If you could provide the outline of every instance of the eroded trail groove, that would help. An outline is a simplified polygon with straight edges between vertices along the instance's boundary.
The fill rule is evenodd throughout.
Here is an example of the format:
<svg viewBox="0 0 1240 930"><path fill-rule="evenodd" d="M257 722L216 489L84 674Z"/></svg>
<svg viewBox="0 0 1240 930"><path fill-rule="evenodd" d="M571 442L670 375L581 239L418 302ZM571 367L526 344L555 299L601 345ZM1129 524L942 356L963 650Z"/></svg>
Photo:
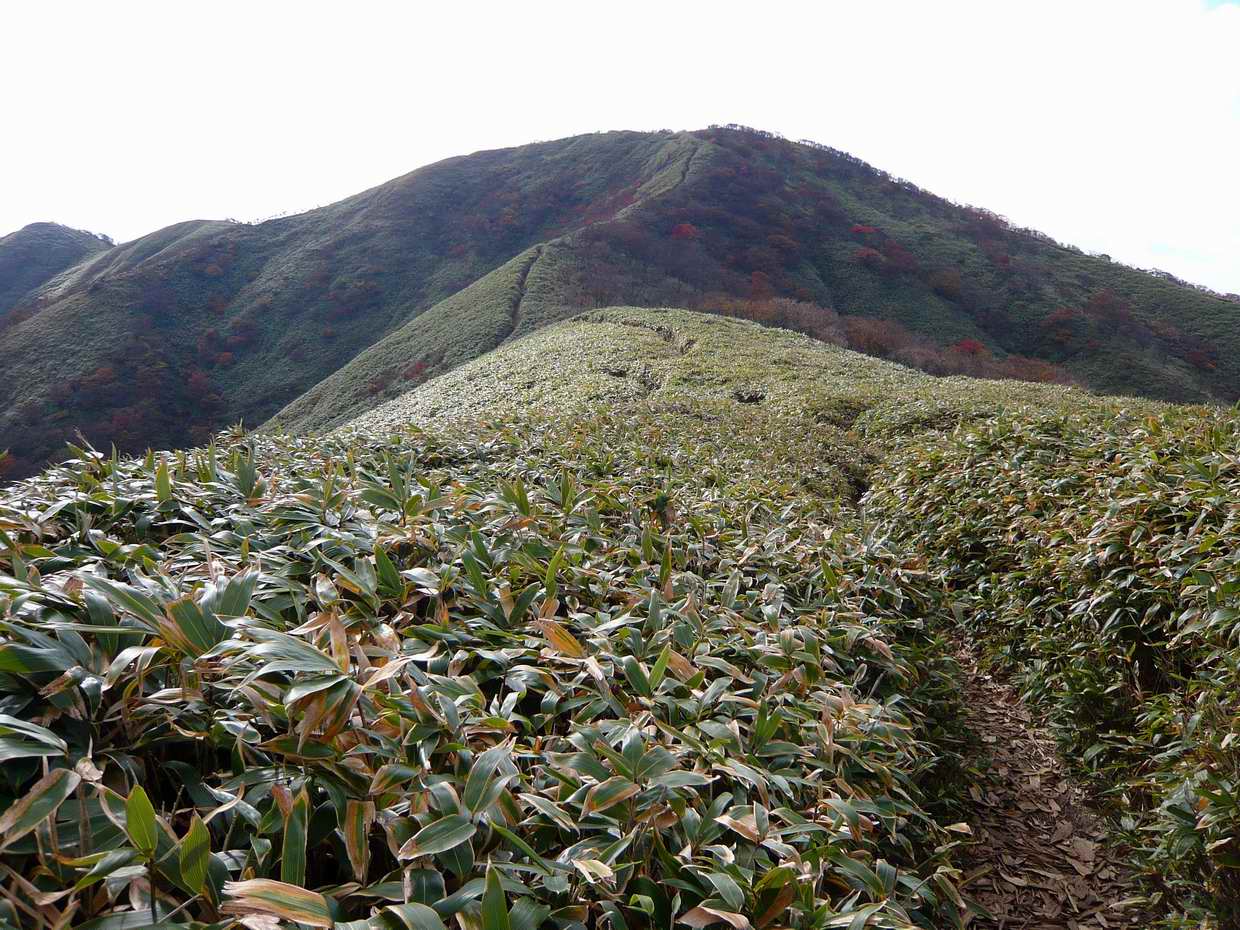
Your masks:
<svg viewBox="0 0 1240 930"><path fill-rule="evenodd" d="M1083 793L1070 777L1049 733L1042 729L1011 685L982 671L973 652L962 646L957 656L962 669L967 723L981 741L978 762L990 762L986 779L973 792L975 845L970 852L966 869L977 877L969 883L968 892L993 915L993 920L977 918L970 927L986 930L1079 930L1144 927L1149 925L1132 872L1106 844L1104 826L1086 803Z"/></svg>

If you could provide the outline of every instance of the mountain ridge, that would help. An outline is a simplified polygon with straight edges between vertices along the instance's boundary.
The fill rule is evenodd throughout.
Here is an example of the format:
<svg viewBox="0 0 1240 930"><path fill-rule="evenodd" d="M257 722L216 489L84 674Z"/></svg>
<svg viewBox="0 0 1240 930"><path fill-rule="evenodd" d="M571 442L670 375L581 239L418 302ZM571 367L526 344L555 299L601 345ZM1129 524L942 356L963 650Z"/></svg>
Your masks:
<svg viewBox="0 0 1240 930"><path fill-rule="evenodd" d="M836 150L734 126L690 132L602 133L460 156L435 163L326 207L253 225L191 220L84 258L17 304L22 320L0 328L0 375L23 388L0 412L0 447L10 447L18 474L37 468L80 430L92 441L131 450L193 444L237 420L299 430L332 425L524 332L604 305L684 306L790 325L788 309L771 308L777 298L805 304L792 314L811 335L846 329L848 345L934 371L1073 380L1099 390L1182 400L1233 400L1240 381L1238 306L1217 296L1072 250L987 212L950 203ZM473 298L499 284L487 278L539 246L514 327L506 334L490 302Z"/></svg>
<svg viewBox="0 0 1240 930"><path fill-rule="evenodd" d="M78 264L92 254L104 251L109 247L110 241L96 234L51 222L35 222L0 238L0 323L4 322L7 314L37 291L45 287L59 275Z"/></svg>

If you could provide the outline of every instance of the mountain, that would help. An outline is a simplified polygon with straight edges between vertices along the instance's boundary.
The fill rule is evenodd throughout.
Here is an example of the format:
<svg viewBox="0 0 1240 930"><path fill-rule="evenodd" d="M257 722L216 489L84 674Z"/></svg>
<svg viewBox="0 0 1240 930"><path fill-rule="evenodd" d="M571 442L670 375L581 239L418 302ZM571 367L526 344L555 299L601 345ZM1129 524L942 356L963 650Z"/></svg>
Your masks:
<svg viewBox="0 0 1240 930"><path fill-rule="evenodd" d="M130 450L191 444L236 421L293 429L326 429L496 346L589 308L619 304L690 307L780 324L931 371L1074 382L1096 390L1182 400L1234 400L1240 390L1240 305L1214 294L1063 246L982 210L954 205L834 150L739 128L713 128L696 132L604 133L449 159L323 209L255 225L200 221L175 226L86 258L18 303L12 324L0 323L0 375L20 389L0 412L0 446L10 447L14 474L32 471L80 429L90 440Z"/></svg>
<svg viewBox="0 0 1240 930"><path fill-rule="evenodd" d="M280 922L364 930L406 927L853 927L1088 926L1238 928L1240 913L1235 697L1240 680L1236 609L1240 418L1233 408L1097 396L1071 386L931 375L779 328L683 310L611 307L541 326L320 434L225 431L204 447L128 457L78 447L72 459L0 491L0 709L4 715L0 927L265 926ZM502 335L520 330L542 252L529 250L473 297Z"/></svg>
<svg viewBox="0 0 1240 930"><path fill-rule="evenodd" d="M106 249L110 243L97 235L52 223L33 223L0 239L0 325L4 324L7 316L13 308L60 273L91 255Z"/></svg>

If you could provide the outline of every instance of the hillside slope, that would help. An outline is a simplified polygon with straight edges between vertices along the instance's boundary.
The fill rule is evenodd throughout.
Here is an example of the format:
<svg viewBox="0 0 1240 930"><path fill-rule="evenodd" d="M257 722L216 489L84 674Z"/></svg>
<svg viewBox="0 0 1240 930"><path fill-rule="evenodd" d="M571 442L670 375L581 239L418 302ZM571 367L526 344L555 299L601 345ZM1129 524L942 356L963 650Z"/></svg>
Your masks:
<svg viewBox="0 0 1240 930"><path fill-rule="evenodd" d="M680 403L717 408L731 415L771 420L765 429L789 443L805 420L828 429L855 428L859 433L905 437L1011 407L1034 406L1050 410L1149 402L1102 399L1062 386L959 378L940 378L823 343L798 333L683 310L614 308L584 314L546 328L530 339L508 344L379 406L339 427L339 432L375 435L414 424L474 421L515 415L569 417L641 402L672 410ZM838 470L857 449L824 457L824 469Z"/></svg>
<svg viewBox="0 0 1240 930"><path fill-rule="evenodd" d="M766 476L827 501L853 502L915 554L946 597L941 619L988 653L992 667L1014 677L1036 712L1047 716L1072 768L1091 786L1124 855L1147 876L1147 917L1128 917L1128 925L1149 926L1154 914L1190 914L1193 926L1240 927L1240 885L1236 878L1240 813L1233 796L1240 751L1235 744L1235 695L1240 687L1236 608L1240 419L1233 410L1101 397L1059 386L933 377L782 331L680 311L625 308L587 313L500 349L372 410L337 431L348 442L372 443L409 429L475 428L489 421L556 425L605 417L644 431L644 440L672 450L649 458L641 477L656 489L661 468L698 472L695 481L707 487ZM1028 885L1052 892L1044 913L1065 921L1062 884L1046 884L1047 853L1063 826L1050 816L1032 874L1016 877L996 901ZM1035 898L1016 898L1009 915L1029 917ZM1060 863L1069 875L1090 873L1080 860ZM1084 884L1100 888L1113 873L1103 868ZM728 466L719 467L714 449L728 450Z"/></svg>
<svg viewBox="0 0 1240 930"><path fill-rule="evenodd" d="M21 398L0 411L0 437L28 471L80 427L93 440L127 449L185 444L239 419L297 429L324 429L542 324L608 305L685 306L796 326L820 336L839 328L850 346L936 371L1073 379L1094 389L1170 399L1235 399L1240 388L1240 303L1078 252L981 211L949 203L836 151L741 129L714 128L691 133L608 133L450 159L324 209L252 226L197 222L167 229L85 261L23 305L32 315L0 336L1 375L23 386ZM514 271L527 275L515 304L503 307ZM800 301L794 314L776 307L778 298Z"/></svg>
<svg viewBox="0 0 1240 930"><path fill-rule="evenodd" d="M1096 396L1064 386L935 377L778 329L681 310L606 308L538 329L320 436L228 433L204 448L115 460L92 450L0 493L0 707L6 711L0 928L106 920L127 926L286 921L363 930L491 923L543 929L571 925L957 928L986 925L972 896L1007 904L997 920L1072 930L1103 916L1107 926L1234 930L1240 919L1236 882L1235 597L1240 418L1231 410ZM989 758L995 733L963 729L961 639L1022 684L1029 708L995 676L985 693L1011 715L1010 741L1046 713L1109 824L1095 831L1039 787L1048 758L1010 782L1031 853L1011 842L981 870L972 828L1013 748ZM501 325L529 255L478 297Z"/></svg>
<svg viewBox="0 0 1240 930"><path fill-rule="evenodd" d="M7 324L10 311L35 291L65 270L81 261L88 256L107 248L107 242L94 234L52 223L35 223L0 238L0 328Z"/></svg>
<svg viewBox="0 0 1240 930"><path fill-rule="evenodd" d="M182 223L91 257L21 304L21 323L0 330L0 377L22 387L0 411L0 448L9 447L23 472L37 465L81 429L91 440L130 450L191 444L236 421L261 422L389 331L501 265L530 246L617 210L665 177L679 178L678 153L686 143L674 134L608 133L446 160L328 207L255 225L201 221Z"/></svg>

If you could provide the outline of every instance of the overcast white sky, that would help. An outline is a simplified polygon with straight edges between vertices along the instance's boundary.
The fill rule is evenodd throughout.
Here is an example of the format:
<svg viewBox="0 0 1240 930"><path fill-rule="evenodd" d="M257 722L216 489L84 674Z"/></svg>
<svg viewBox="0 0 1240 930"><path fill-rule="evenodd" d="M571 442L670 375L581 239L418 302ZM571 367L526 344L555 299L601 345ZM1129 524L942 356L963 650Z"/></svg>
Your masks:
<svg viewBox="0 0 1240 930"><path fill-rule="evenodd" d="M1220 290L1240 292L1240 3L1230 0L1046 0L791 2L468 2L173 2L2 0L0 15L0 234L37 220L53 220L127 240L177 221L199 217L253 219L328 203L442 157L605 129L699 128L714 122L739 122L836 146L944 196L989 208L1062 239L1142 267L1159 267Z"/></svg>

